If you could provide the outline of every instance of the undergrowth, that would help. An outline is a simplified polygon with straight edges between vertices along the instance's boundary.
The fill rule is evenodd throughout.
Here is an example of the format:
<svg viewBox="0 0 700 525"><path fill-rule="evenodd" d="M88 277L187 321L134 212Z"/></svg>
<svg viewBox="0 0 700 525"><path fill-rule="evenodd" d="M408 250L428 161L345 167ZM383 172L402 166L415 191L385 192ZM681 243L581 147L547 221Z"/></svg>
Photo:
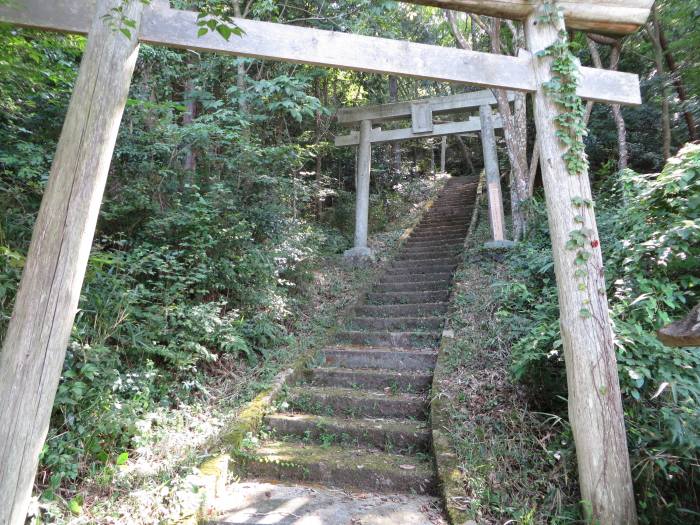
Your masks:
<svg viewBox="0 0 700 525"><path fill-rule="evenodd" d="M640 175L631 171L620 173L599 173L597 212L604 258L627 431L640 523L677 524L700 520L700 480L698 476L700 436L700 353L697 348L668 348L654 336L658 329L673 320L683 317L698 300L697 291L700 273L700 145L688 145L668 163L661 174ZM503 279L501 286L502 305L496 315L507 336L512 342L511 373L525 387L532 409L550 412L566 418L566 383L559 328L557 297L545 211L542 203L536 199L531 206L533 228L528 238L512 251L507 263L508 280ZM566 454L573 454L573 445L569 439Z"/></svg>
<svg viewBox="0 0 700 525"><path fill-rule="evenodd" d="M569 445L569 428L565 419L555 414L539 412L530 406L525 388L513 381L509 371L511 335L497 319L497 313L501 307L501 298L496 283L508 278L508 266L503 252L485 250L480 247L488 238L489 225L483 220L465 254L465 262L456 274L452 312L449 320L455 332L455 339L446 346L446 363L449 370L441 387L450 415L449 434L458 457L464 489L462 500L451 502L480 524L500 524L512 521L525 524L568 523L577 520L575 467Z"/></svg>

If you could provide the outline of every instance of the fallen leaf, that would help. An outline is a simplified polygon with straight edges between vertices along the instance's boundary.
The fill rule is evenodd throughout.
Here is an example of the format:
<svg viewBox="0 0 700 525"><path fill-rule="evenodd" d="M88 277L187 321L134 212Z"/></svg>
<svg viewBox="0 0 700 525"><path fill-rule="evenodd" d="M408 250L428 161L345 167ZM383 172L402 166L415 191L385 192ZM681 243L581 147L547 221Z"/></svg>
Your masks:
<svg viewBox="0 0 700 525"><path fill-rule="evenodd" d="M399 465L400 468L406 470L414 470L416 467L413 465L405 464L401 464L403 465Z"/></svg>

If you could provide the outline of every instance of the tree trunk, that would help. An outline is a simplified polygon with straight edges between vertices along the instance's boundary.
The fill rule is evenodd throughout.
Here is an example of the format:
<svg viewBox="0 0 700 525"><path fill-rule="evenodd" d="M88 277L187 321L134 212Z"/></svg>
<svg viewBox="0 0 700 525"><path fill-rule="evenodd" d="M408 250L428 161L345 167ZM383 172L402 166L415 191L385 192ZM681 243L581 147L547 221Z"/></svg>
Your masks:
<svg viewBox="0 0 700 525"><path fill-rule="evenodd" d="M660 85L661 110L662 130L662 144L664 163L671 155L671 135L669 98L667 90L666 81L664 77L664 60L663 51L659 39L659 28L658 19L654 4L651 11L651 21L649 26L647 26L647 33L650 38L654 52L654 58L657 71L657 75Z"/></svg>
<svg viewBox="0 0 700 525"><path fill-rule="evenodd" d="M456 140L464 158L468 168L472 176L478 176L478 173L474 166L471 154L469 150L465 144L463 140L459 135L455 135Z"/></svg>
<svg viewBox="0 0 700 525"><path fill-rule="evenodd" d="M399 142L390 143L391 165L391 170L395 176L401 172L401 150ZM390 102L396 102L398 99L398 79L394 76L389 76L389 98Z"/></svg>
<svg viewBox="0 0 700 525"><path fill-rule="evenodd" d="M698 133L693 113L687 107L688 98L683 81L681 73L678 69L675 59L670 51L666 37L662 27L659 23L657 26L659 43L662 49L668 68L670 74L680 102L682 106L684 118L688 129L689 139L690 141L698 140Z"/></svg>
<svg viewBox="0 0 700 525"><path fill-rule="evenodd" d="M320 218L323 208L323 203L321 195L322 175L323 158L320 149L320 144L323 136L322 115L321 111L317 110L315 114L315 123L316 127L315 140L315 170L316 190L318 193L316 204L316 215L317 219ZM314 86L316 99L323 100L321 92L321 82L318 77L314 79Z"/></svg>
<svg viewBox="0 0 700 525"><path fill-rule="evenodd" d="M626 137L626 126L620 104L612 104L611 107L618 137L618 170L625 170L628 165L628 151ZM610 69L615 71L618 69L621 49L620 42L611 49Z"/></svg>
<svg viewBox="0 0 700 525"><path fill-rule="evenodd" d="M245 64L240 57L237 65L236 84L240 98L239 106L241 113L248 113L248 106L245 100L246 80L246 69ZM244 15L241 10L240 4L240 0L233 0L234 16L238 18L244 18Z"/></svg>
<svg viewBox="0 0 700 525"><path fill-rule="evenodd" d="M618 142L618 170L623 170L627 168L628 160L628 154L626 138L626 127L619 103L611 105L613 117L617 132ZM620 41L612 39L606 39L606 42L610 42L611 48L610 63L609 70L616 71L618 68L620 56ZM588 46L594 66L599 69L604 69L603 64L597 46L596 41L588 35L587 40ZM587 108L587 121L590 116L590 111L588 111L588 107L592 107L591 103Z"/></svg>
<svg viewBox="0 0 700 525"><path fill-rule="evenodd" d="M616 359L608 310L601 249L593 207L581 203L573 198L592 199L587 170L576 176L570 175L563 158L566 149L557 138L559 109L543 87L551 80L551 57L542 57L537 54L558 40L559 31L564 30L562 20L556 25L543 22L544 14L541 5L525 22L527 46L533 57L533 67L538 88L534 95L534 115L540 142L540 159L547 206L560 311L560 325L567 375L569 415L576 446L580 487L588 520L608 525L629 525L637 522ZM565 248L572 232L586 228L586 244L584 248L590 257L583 266L577 263L578 251ZM576 270L583 270L584 276L576 278Z"/></svg>
<svg viewBox="0 0 700 525"><path fill-rule="evenodd" d="M527 199L528 169L527 160L525 95L520 93L516 95L515 110L515 116L511 112L506 90L492 90L497 101L503 124L503 129L511 170L511 209L513 225L513 240L520 240L525 233L526 223L525 214L521 204ZM493 19L490 29L490 34L492 53L501 54L500 31L500 19Z"/></svg>
<svg viewBox="0 0 700 525"><path fill-rule="evenodd" d="M528 197L532 197L534 194L534 190L536 174L538 169L540 152L539 151L539 135L537 135L534 142L532 157L530 163L529 169L528 186Z"/></svg>
<svg viewBox="0 0 700 525"><path fill-rule="evenodd" d="M78 303L112 155L138 52L137 35L143 7L142 2L132 2L124 6L124 15L136 22L129 38L107 26L101 17L122 4L120 0L99 0L94 18L33 234L14 308L0 356L0 523L7 525L24 525L40 453L49 427L51 412Z"/></svg>
<svg viewBox="0 0 700 525"><path fill-rule="evenodd" d="M186 107L182 121L184 126L191 126L196 116L196 101L193 96L194 86L194 82L192 79L188 79L185 84L184 89L184 96ZM197 159L194 146L190 144L186 149L186 155L183 167L186 173L187 182L191 184L193 181L193 175L196 170L196 165Z"/></svg>

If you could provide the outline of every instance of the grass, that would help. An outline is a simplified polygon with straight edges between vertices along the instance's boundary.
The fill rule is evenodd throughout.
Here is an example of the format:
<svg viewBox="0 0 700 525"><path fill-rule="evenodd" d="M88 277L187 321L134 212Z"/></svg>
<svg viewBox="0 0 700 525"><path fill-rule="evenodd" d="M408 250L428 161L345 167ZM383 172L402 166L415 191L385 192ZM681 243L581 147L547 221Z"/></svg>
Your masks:
<svg viewBox="0 0 700 525"><path fill-rule="evenodd" d="M498 323L499 293L494 283L508 279L499 253L480 249L488 234L488 224L482 222L455 278L455 294L450 319L456 337L445 347L446 370L441 383L440 396L449 414L446 432L457 455L464 495L452 503L479 524L499 524L513 520L519 524L575 523L579 518L575 460L559 450L569 433L567 423L560 418L530 411L524 390L513 382L509 373L510 360L508 330Z"/></svg>

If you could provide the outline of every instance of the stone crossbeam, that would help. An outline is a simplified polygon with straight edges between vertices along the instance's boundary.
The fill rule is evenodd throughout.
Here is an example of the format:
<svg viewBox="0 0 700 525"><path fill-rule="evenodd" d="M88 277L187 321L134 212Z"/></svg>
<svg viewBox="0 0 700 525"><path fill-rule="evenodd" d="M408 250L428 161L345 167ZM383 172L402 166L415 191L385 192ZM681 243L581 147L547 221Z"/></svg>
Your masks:
<svg viewBox="0 0 700 525"><path fill-rule="evenodd" d="M528 92L535 92L538 87L533 68L533 56L526 54L515 57L372 37L252 20L236 19L235 23L246 32L242 37L233 36L227 41L214 32L197 37L197 12L166 8L159 4L153 4L145 10L137 39L143 43L267 59L458 83ZM96 9L94 0L25 0L0 7L0 21L20 26L81 34L87 33ZM578 93L584 99L625 105L642 103L638 75L590 68L581 68L581 81Z"/></svg>
<svg viewBox="0 0 700 525"><path fill-rule="evenodd" d="M480 119L477 117L472 117L465 121L461 122L453 122L435 125L432 132L428 133L413 133L411 128L388 130L383 130L380 128L373 128L370 134L370 143L377 143L392 142L435 137L440 137L477 131L481 129ZM350 134L335 137L335 146L340 147L358 145L360 141L360 136L359 132L351 132ZM494 117L494 128L502 128L502 122L500 116Z"/></svg>
<svg viewBox="0 0 700 525"><path fill-rule="evenodd" d="M337 113L337 119L340 124L349 125L365 120L370 120L375 123L399 119L410 118L412 105L418 101L408 101L376 105L346 108L340 108ZM433 114L441 114L454 113L471 109L478 108L483 105L495 105L497 102L491 90L482 90L473 92L444 96L438 96L421 99L420 102L429 104ZM509 92L508 97L511 102L514 98L514 93Z"/></svg>

